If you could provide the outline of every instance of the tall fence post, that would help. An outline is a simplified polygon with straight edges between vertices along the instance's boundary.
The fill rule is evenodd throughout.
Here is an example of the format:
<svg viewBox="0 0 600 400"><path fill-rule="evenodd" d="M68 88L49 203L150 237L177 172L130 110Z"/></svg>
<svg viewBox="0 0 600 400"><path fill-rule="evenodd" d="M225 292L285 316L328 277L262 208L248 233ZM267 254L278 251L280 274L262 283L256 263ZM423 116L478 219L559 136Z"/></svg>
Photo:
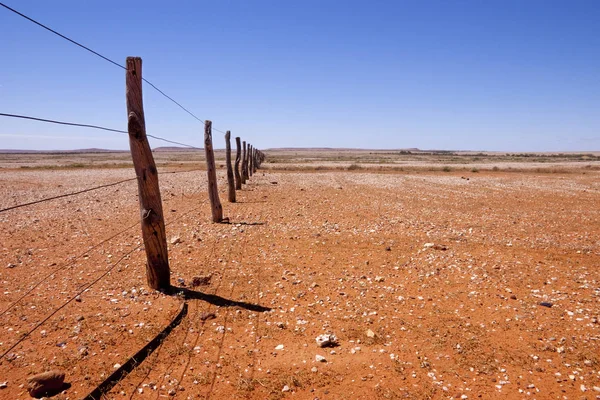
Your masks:
<svg viewBox="0 0 600 400"><path fill-rule="evenodd" d="M227 131L225 135L226 145L226 164L227 170L228 192L228 200L233 203L236 202L236 196L235 189L234 176L232 164L231 159L231 143L230 139L231 135L230 131Z"/></svg>
<svg viewBox="0 0 600 400"><path fill-rule="evenodd" d="M241 190L242 188L242 181L239 169L240 165L241 157L241 144L240 137L235 137L236 143L236 149L235 170L235 189L237 190Z"/></svg>
<svg viewBox="0 0 600 400"><path fill-rule="evenodd" d="M254 149L253 152L253 171L255 174L258 168L257 161L257 154L258 150Z"/></svg>
<svg viewBox="0 0 600 400"><path fill-rule="evenodd" d="M252 159L252 157L251 157L253 150L253 146L249 144L248 149L248 174L250 178L253 174Z"/></svg>
<svg viewBox="0 0 600 400"><path fill-rule="evenodd" d="M142 234L147 259L146 270L147 282L152 289L167 291L170 287L170 273L164 220L157 171L150 146L147 139L143 106L142 87L142 59L138 57L126 57L126 99L128 123L129 144L135 171L137 176Z"/></svg>
<svg viewBox="0 0 600 400"><path fill-rule="evenodd" d="M247 169L247 146L246 141L243 141L242 164L242 172L241 170L242 178L242 183L245 184L248 178Z"/></svg>
<svg viewBox="0 0 600 400"><path fill-rule="evenodd" d="M207 165L208 187L209 200L211 204L212 218L213 222L221 222L223 219L223 212L219 197L217 183L216 171L214 155L212 143L212 122L206 119L205 124L204 144L205 152L205 156Z"/></svg>

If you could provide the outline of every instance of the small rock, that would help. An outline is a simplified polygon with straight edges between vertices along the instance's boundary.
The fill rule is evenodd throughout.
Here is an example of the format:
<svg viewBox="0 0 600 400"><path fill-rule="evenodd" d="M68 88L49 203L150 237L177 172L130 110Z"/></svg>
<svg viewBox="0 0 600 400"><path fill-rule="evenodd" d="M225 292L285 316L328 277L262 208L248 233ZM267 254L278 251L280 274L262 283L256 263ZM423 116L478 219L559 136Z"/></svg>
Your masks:
<svg viewBox="0 0 600 400"><path fill-rule="evenodd" d="M375 282L384 282L385 278L381 276L376 276L375 278Z"/></svg>
<svg viewBox="0 0 600 400"><path fill-rule="evenodd" d="M113 370L114 368L115 370L120 368L121 366L121 364L117 363L113 366Z"/></svg>
<svg viewBox="0 0 600 400"><path fill-rule="evenodd" d="M291 390L289 386L287 385L286 385L282 388L282 392L289 392Z"/></svg>
<svg viewBox="0 0 600 400"><path fill-rule="evenodd" d="M28 378L27 389L31 397L40 397L47 393L61 390L64 384L65 374L59 371L50 371L32 376Z"/></svg>
<svg viewBox="0 0 600 400"><path fill-rule="evenodd" d="M538 304L541 306L551 308L553 305L553 303L547 302L542 302Z"/></svg>
<svg viewBox="0 0 600 400"><path fill-rule="evenodd" d="M315 373L318 372L318 368L316 367L312 367L311 370L311 372Z"/></svg>
<svg viewBox="0 0 600 400"><path fill-rule="evenodd" d="M337 345L337 337L333 334L324 334L317 336L316 339L315 338L317 345L322 348L327 347L332 347Z"/></svg>
<svg viewBox="0 0 600 400"><path fill-rule="evenodd" d="M391 247L389 246L388 246L384 249L387 251L391 251Z"/></svg>
<svg viewBox="0 0 600 400"><path fill-rule="evenodd" d="M376 335L373 331L369 329L369 330L366 331L366 336L370 338L374 338Z"/></svg>
<svg viewBox="0 0 600 400"><path fill-rule="evenodd" d="M430 248L434 247L434 243L426 243L422 246L425 248Z"/></svg>
<svg viewBox="0 0 600 400"><path fill-rule="evenodd" d="M284 349L284 345L282 344L280 344L276 346L275 349L276 350L282 350Z"/></svg>
<svg viewBox="0 0 600 400"><path fill-rule="evenodd" d="M7 388L7 382L0 382L0 389L4 389Z"/></svg>
<svg viewBox="0 0 600 400"><path fill-rule="evenodd" d="M510 299L515 300L517 299L516 295L512 294L510 297Z"/></svg>
<svg viewBox="0 0 600 400"><path fill-rule="evenodd" d="M320 355L316 355L315 358L316 361L319 362L326 362L326 358L325 357Z"/></svg>
<svg viewBox="0 0 600 400"><path fill-rule="evenodd" d="M75 301L77 302L81 302L82 300L80 296L79 295L75 297Z"/></svg>
<svg viewBox="0 0 600 400"><path fill-rule="evenodd" d="M16 265L11 263L10 262L7 266L7 268L11 269L16 267Z"/></svg>
<svg viewBox="0 0 600 400"><path fill-rule="evenodd" d="M176 245L177 244L182 243L182 241L180 237L176 236L174 237L172 237L170 242L171 242L172 245Z"/></svg>

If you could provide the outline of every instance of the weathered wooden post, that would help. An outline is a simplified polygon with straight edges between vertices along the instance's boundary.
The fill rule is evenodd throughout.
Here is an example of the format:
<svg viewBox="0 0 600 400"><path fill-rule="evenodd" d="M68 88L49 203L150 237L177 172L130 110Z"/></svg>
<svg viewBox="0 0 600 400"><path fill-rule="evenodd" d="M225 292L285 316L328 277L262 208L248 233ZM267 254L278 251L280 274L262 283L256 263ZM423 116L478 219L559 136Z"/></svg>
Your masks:
<svg viewBox="0 0 600 400"><path fill-rule="evenodd" d="M205 156L207 165L208 187L209 200L211 204L212 218L213 222L221 222L223 219L223 212L218 193L216 171L212 141L212 122L206 119L205 124L204 144L205 152Z"/></svg>
<svg viewBox="0 0 600 400"><path fill-rule="evenodd" d="M241 157L241 146L240 137L235 137L236 143L236 149L235 170L235 186L236 190L241 190L242 188L242 181L239 169L240 165Z"/></svg>
<svg viewBox="0 0 600 400"><path fill-rule="evenodd" d="M242 183L245 184L248 178L247 171L247 146L246 141L243 141L242 164L242 172L241 170L242 176Z"/></svg>
<svg viewBox="0 0 600 400"><path fill-rule="evenodd" d="M248 152L248 173L250 178L253 174L252 158L251 156L253 152L253 146L251 145L249 145Z"/></svg>
<svg viewBox="0 0 600 400"><path fill-rule="evenodd" d="M258 168L257 161L257 151L258 150L254 149L253 154L253 171L255 174Z"/></svg>
<svg viewBox="0 0 600 400"><path fill-rule="evenodd" d="M147 282L152 289L165 291L170 288L170 272L168 260L168 253L163 215L162 204L159 188L158 174L146 134L142 92L142 59L138 57L126 57L126 101L128 120L129 145L137 178L140 210L142 235L147 259L146 270Z"/></svg>
<svg viewBox="0 0 600 400"><path fill-rule="evenodd" d="M228 200L233 203L236 202L236 196L235 189L234 176L232 164L231 159L231 148L230 135L232 134L228 130L225 135L226 145L226 162L227 170L228 192Z"/></svg>

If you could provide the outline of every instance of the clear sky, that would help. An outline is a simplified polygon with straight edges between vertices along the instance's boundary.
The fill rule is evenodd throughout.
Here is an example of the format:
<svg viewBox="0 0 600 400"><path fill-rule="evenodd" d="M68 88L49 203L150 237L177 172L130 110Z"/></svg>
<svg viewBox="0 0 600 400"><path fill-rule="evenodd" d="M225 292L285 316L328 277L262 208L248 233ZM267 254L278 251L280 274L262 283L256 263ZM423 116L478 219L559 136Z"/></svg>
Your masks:
<svg viewBox="0 0 600 400"><path fill-rule="evenodd" d="M405 1L251 0L227 1L1 0L12 7L122 64L127 56L142 56L144 76L201 118L213 120L213 127L247 139L258 148L281 147L337 147L451 149L514 151L600 151L600 0ZM126 129L125 72L12 13L0 7L0 112L19 114ZM129 148L126 135L0 118L0 149L22 149ZM143 90L148 133L202 147L203 125L146 85ZM225 147L220 133L214 132L215 147Z"/></svg>

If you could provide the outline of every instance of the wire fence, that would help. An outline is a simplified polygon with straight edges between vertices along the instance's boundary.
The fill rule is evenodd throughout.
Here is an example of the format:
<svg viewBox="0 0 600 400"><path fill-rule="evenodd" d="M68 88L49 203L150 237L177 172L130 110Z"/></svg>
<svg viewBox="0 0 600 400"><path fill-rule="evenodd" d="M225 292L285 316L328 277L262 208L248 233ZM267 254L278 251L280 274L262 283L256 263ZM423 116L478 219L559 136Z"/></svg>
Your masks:
<svg viewBox="0 0 600 400"><path fill-rule="evenodd" d="M109 276L114 269L135 252L147 245L143 242L133 246L123 253L119 259L90 281L69 292L67 298L46 314L26 332L21 334L17 340L9 345L0 355L0 362L37 330L85 292ZM113 240L140 225L143 225L151 210L147 214L143 214L141 218L137 217L135 223L129 223L122 229L88 248L38 279L16 299L0 312L0 317L4 317L9 314L37 289L44 283L56 278L59 274L75 266L76 262L86 255L95 250L101 249ZM83 189L60 194L31 201L23 202L0 209L0 214L22 208L97 191L134 181L146 181L146 176L137 176ZM33 121L43 123L98 130L126 135L130 135L130 131L97 125L68 121L64 121L28 115L1 112L0 117ZM57 36L119 68L127 70L124 66L110 58L32 18L1 2L0 6ZM146 78L141 80L192 117L203 124L208 131L214 130L226 135L229 147L229 134L213 127L211 122L200 118L188 108ZM208 146L200 147L163 137L145 133L146 137L191 149L207 151ZM201 204L181 214L176 218L163 225L166 227L204 206L209 200L204 199ZM202 169L196 168L180 171L165 171L160 174L178 174L198 171ZM209 185L211 180L210 170L212 166L207 164ZM239 157L239 138L237 138L238 146L238 154L236 160L236 174ZM245 250L245 239L242 248L242 260ZM227 255L228 259L231 255L232 244ZM208 257L212 257L214 250L214 245ZM212 204L213 200L209 189L209 197ZM230 156L228 152L228 163L230 168ZM248 155L251 150L250 144L248 144ZM209 149L212 155L212 142ZM212 167L214 176L214 157ZM246 148L244 143L244 154L246 154Z"/></svg>

